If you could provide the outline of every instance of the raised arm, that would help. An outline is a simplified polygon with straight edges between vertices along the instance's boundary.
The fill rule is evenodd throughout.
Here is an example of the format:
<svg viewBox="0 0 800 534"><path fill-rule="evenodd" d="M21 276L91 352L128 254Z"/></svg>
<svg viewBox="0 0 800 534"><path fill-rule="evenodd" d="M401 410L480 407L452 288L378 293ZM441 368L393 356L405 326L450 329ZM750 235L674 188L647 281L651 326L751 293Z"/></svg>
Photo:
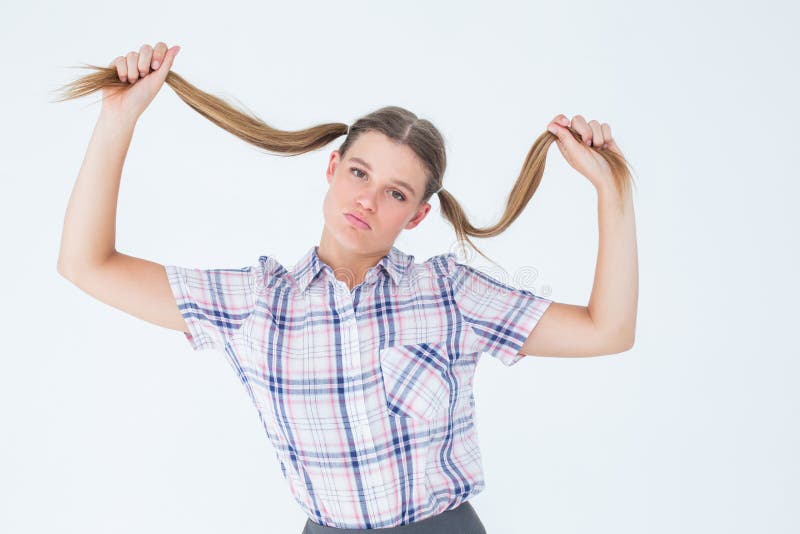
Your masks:
<svg viewBox="0 0 800 534"><path fill-rule="evenodd" d="M141 54L130 53L125 59L121 56L115 60L121 80L141 84L113 95L109 93L104 95L103 105L66 210L57 267L58 272L90 295L119 309L150 322L176 330L188 331L170 288L164 266L156 263L119 253L115 247L115 233L118 196L123 166L138 117L161 86L176 52L157 45L155 55L144 47ZM163 62L162 70L149 74L151 61ZM133 81L143 72L140 82ZM161 79L149 78L158 74Z"/></svg>
<svg viewBox="0 0 800 534"><path fill-rule="evenodd" d="M629 192L625 193L624 200L621 205L616 191L598 190L599 247L593 289L587 306L552 302L528 337L520 350L522 354L539 356L582 357L615 354L629 350L634 344L638 288L638 274L633 205Z"/></svg>
<svg viewBox="0 0 800 534"><path fill-rule="evenodd" d="M613 354L629 350L634 344L638 294L638 266L634 209L631 188L623 189L618 188L603 160L586 147L593 146L621 152L611 136L609 125L590 121L588 125L580 114L573 118L572 125L580 134L587 146L582 146L565 127L571 122L562 115L550 124L559 139L558 146L571 166L586 176L598 190L599 247L593 287L588 306L582 306L552 302L519 351L526 355L549 356L593 356Z"/></svg>

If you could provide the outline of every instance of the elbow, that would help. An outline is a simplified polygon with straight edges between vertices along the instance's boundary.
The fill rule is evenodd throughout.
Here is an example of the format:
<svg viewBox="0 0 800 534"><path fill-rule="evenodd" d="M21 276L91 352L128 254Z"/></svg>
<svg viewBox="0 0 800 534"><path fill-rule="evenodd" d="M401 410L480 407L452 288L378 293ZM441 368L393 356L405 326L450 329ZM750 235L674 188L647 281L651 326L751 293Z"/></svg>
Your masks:
<svg viewBox="0 0 800 534"><path fill-rule="evenodd" d="M71 278L71 274L70 276L69 271L66 266L62 264L60 258L57 264L57 273L62 277L68 280L72 279Z"/></svg>
<svg viewBox="0 0 800 534"><path fill-rule="evenodd" d="M626 340L625 344L624 342L623 349L619 352L625 352L632 349L634 347L635 341L635 337L632 333Z"/></svg>
<svg viewBox="0 0 800 534"><path fill-rule="evenodd" d="M624 352L632 349L635 343L635 332L632 328L624 338L623 349L619 352Z"/></svg>
<svg viewBox="0 0 800 534"><path fill-rule="evenodd" d="M76 274L75 269L65 264L62 264L60 260L57 265L57 273L63 278L75 284Z"/></svg>
<svg viewBox="0 0 800 534"><path fill-rule="evenodd" d="M64 273L65 273L65 270L61 263L60 258L57 264L57 273L63 277L66 277Z"/></svg>
<svg viewBox="0 0 800 534"><path fill-rule="evenodd" d="M625 352L633 348L635 341L635 329L636 323L635 318L631 320L602 323L594 322L597 342L597 346L601 348L601 355L610 355Z"/></svg>
<svg viewBox="0 0 800 534"><path fill-rule="evenodd" d="M627 346L626 350L632 349L635 343L635 337L636 325L635 320L628 325L627 334Z"/></svg>
<svg viewBox="0 0 800 534"><path fill-rule="evenodd" d="M635 343L635 329L628 327L617 329L612 335L607 336L609 349L606 354L616 354L628 351L632 349Z"/></svg>

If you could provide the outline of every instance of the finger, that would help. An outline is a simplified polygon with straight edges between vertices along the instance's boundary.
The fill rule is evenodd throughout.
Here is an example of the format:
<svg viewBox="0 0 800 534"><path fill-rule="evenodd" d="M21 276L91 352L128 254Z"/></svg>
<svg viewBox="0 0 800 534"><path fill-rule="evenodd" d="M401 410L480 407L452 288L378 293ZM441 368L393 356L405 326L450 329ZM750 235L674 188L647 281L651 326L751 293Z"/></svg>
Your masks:
<svg viewBox="0 0 800 534"><path fill-rule="evenodd" d="M168 49L164 57L163 64L157 71L160 75L162 80L167 77L174 61L175 56L179 53L181 49L180 46L177 45L169 49Z"/></svg>
<svg viewBox="0 0 800 534"><path fill-rule="evenodd" d="M602 146L604 139L601 128L600 123L596 120L591 120L588 124L592 131L592 135L591 146L596 146L594 147Z"/></svg>
<svg viewBox="0 0 800 534"><path fill-rule="evenodd" d="M607 148L612 140L611 132L610 127L607 123L602 123L601 128L603 135L604 142L601 148Z"/></svg>
<svg viewBox="0 0 800 534"><path fill-rule="evenodd" d="M575 115L572 120L572 126L581 136L582 142L587 146L591 146L592 133L592 129L588 125L585 119L582 115Z"/></svg>
<svg viewBox="0 0 800 534"><path fill-rule="evenodd" d="M152 61L151 66L153 70L157 70L164 60L164 57L166 53L168 48L166 44L162 42L158 42L154 48Z"/></svg>
<svg viewBox="0 0 800 534"><path fill-rule="evenodd" d="M579 149L580 144L568 127L562 126L555 122L553 122L548 126L548 130L552 133L557 136L559 142L566 151L569 152Z"/></svg>
<svg viewBox="0 0 800 534"><path fill-rule="evenodd" d="M618 145L613 137L608 137L605 142L605 146L607 150L611 151L623 157L624 157Z"/></svg>
<svg viewBox="0 0 800 534"><path fill-rule="evenodd" d="M112 65L116 68L119 79L123 82L127 82L127 63L125 57L119 56L113 60Z"/></svg>
<svg viewBox="0 0 800 534"><path fill-rule="evenodd" d="M564 126L569 126L570 122L569 118L565 115L564 114L560 114L555 117L554 118L552 122L554 122L560 124Z"/></svg>
<svg viewBox="0 0 800 534"><path fill-rule="evenodd" d="M152 46L145 44L140 47L138 60L137 67L139 72L139 76L143 78L150 73L150 64L152 59L153 51Z"/></svg>
<svg viewBox="0 0 800 534"><path fill-rule="evenodd" d="M138 64L138 54L135 52L129 52L126 56L128 80L132 83L135 83L139 76L137 62Z"/></svg>

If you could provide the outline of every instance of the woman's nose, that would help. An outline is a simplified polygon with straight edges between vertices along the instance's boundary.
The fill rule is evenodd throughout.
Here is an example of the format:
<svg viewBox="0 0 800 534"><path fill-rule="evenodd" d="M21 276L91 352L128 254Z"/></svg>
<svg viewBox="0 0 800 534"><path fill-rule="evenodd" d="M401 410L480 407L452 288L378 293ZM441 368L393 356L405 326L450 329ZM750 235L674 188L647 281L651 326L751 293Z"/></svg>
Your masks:
<svg viewBox="0 0 800 534"><path fill-rule="evenodd" d="M376 202L376 196L377 192L368 189L361 192L361 194L357 197L357 201L366 209L373 210Z"/></svg>

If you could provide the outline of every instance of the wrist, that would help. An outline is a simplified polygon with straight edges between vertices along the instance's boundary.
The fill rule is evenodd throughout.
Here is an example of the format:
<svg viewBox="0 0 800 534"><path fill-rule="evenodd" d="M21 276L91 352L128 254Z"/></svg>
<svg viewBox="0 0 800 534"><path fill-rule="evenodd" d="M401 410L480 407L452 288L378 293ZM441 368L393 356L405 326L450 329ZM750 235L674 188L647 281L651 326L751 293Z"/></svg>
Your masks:
<svg viewBox="0 0 800 534"><path fill-rule="evenodd" d="M617 189L616 185L612 176L605 176L590 181L594 184L598 194L600 195L617 194Z"/></svg>
<svg viewBox="0 0 800 534"><path fill-rule="evenodd" d="M626 206L632 205L632 193L630 185L622 190L621 191L612 180L608 182L597 186L597 200L600 205L609 205L625 209Z"/></svg>
<svg viewBox="0 0 800 534"><path fill-rule="evenodd" d="M138 116L136 116L122 112L102 108L97 122L103 121L102 122L110 123L116 126L134 128L138 120Z"/></svg>

